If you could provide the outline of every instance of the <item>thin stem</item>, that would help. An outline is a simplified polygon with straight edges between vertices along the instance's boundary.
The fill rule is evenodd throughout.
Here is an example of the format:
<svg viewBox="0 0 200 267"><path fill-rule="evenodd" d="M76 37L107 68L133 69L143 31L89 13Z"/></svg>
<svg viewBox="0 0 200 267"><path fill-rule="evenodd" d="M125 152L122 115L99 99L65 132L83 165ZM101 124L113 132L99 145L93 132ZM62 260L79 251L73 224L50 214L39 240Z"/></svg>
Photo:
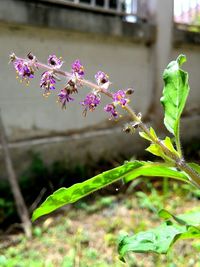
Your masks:
<svg viewBox="0 0 200 267"><path fill-rule="evenodd" d="M175 143L176 141L176 147L178 152L181 158L182 156L182 152L180 138L180 126L178 123L177 132Z"/></svg>
<svg viewBox="0 0 200 267"><path fill-rule="evenodd" d="M178 167L183 171L188 174L191 179L190 179L193 184L197 187L200 188L200 175L193 169L183 160L182 162L179 162L179 166Z"/></svg>

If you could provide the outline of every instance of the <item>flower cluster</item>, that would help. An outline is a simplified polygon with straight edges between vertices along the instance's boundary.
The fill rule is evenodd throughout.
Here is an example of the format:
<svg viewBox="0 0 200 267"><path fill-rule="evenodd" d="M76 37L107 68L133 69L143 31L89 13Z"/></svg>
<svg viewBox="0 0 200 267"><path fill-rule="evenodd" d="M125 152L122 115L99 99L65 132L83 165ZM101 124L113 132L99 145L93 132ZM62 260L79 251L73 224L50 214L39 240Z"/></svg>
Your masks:
<svg viewBox="0 0 200 267"><path fill-rule="evenodd" d="M85 75L84 70L84 68L80 61L80 59L79 61L78 59L74 61L72 65L72 71L71 71L74 76L78 79L83 79L84 77L84 73Z"/></svg>
<svg viewBox="0 0 200 267"><path fill-rule="evenodd" d="M114 103L110 103L112 104L108 104L104 107L104 111L108 112L109 114L110 112L111 117L110 115L110 119L114 118L115 120L118 116L118 112L116 110L116 105L115 107Z"/></svg>
<svg viewBox="0 0 200 267"><path fill-rule="evenodd" d="M124 90L121 90L117 91L117 92L113 94L113 99L116 104L120 104L122 107L126 107L124 106L130 101L128 100L130 99L126 98L126 92Z"/></svg>
<svg viewBox="0 0 200 267"><path fill-rule="evenodd" d="M52 71L48 71L44 72L41 76L40 87L45 90L43 94L44 96L48 96L50 94L50 90L54 90L55 89L56 79Z"/></svg>
<svg viewBox="0 0 200 267"><path fill-rule="evenodd" d="M29 53L26 59L18 58L13 54L9 57L16 71L18 76L19 76L23 79L21 80L34 78L36 70L41 69L45 69L41 76L40 84L40 88L44 89L43 94L44 96L48 96L51 92L55 90L56 82L60 80L60 76L65 76L66 80L65 84L57 95L59 104L65 109L68 103L74 101L72 94L78 93L78 89L84 85L90 87L91 91L87 94L84 100L79 103L84 107L83 114L86 115L87 111L94 111L101 102L101 93L105 94L112 99L112 102L108 104L104 107L104 111L110 114L110 118L114 119L118 118L117 106L122 106L120 107L125 108L129 101L129 95L134 91L131 89L123 90L119 90L114 93L109 92L108 89L111 84L109 80L109 76L102 71L98 71L95 75L96 84L84 79L85 73L84 68L80 60L78 59L73 62L71 66L71 71L69 72L62 71L61 68L63 64L62 58L59 58L55 55L49 55L47 62L47 65L40 63L32 53Z"/></svg>
<svg viewBox="0 0 200 267"><path fill-rule="evenodd" d="M17 74L17 78L20 77L23 82L23 80L27 80L28 83L30 78L31 79L34 78L34 74L36 69L35 63L36 61L35 57L32 57L31 54L29 54L27 59L24 59L16 58L15 54L13 53L10 57L11 62L13 62L13 65L15 69Z"/></svg>
<svg viewBox="0 0 200 267"><path fill-rule="evenodd" d="M92 92L87 95L86 96L84 100L84 101L81 102L81 105L85 107L84 112L83 112L86 116L87 110L92 111L96 110L95 109L100 103L101 96L100 95L98 92Z"/></svg>
<svg viewBox="0 0 200 267"><path fill-rule="evenodd" d="M58 95L58 102L60 102L62 106L62 108L66 108L67 101L68 102L75 100L70 96L70 95L65 88L63 89L61 89L60 93Z"/></svg>

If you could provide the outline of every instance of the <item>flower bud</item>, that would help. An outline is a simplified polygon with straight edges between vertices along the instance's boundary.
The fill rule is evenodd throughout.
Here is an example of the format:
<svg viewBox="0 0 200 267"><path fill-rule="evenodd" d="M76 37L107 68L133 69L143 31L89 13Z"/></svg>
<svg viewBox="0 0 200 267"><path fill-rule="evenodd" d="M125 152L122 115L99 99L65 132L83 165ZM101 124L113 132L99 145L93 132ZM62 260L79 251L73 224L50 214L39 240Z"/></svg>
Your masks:
<svg viewBox="0 0 200 267"><path fill-rule="evenodd" d="M134 89L133 88L129 88L125 91L126 95L132 95L134 93Z"/></svg>

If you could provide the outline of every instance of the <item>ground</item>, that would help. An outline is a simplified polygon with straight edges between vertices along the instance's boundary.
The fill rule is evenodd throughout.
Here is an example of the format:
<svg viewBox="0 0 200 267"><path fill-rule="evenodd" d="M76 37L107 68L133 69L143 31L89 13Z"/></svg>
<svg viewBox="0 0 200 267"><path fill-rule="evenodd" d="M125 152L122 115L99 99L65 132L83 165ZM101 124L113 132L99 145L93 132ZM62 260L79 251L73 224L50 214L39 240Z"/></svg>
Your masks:
<svg viewBox="0 0 200 267"><path fill-rule="evenodd" d="M13 267L102 267L121 267L125 266L146 267L160 266L175 267L200 267L200 241L178 241L174 248L168 255L142 254L129 254L126 264L119 261L117 250L117 243L121 234L125 232L132 234L158 225L161 221L157 216L156 211L164 207L175 214L178 214L198 206L199 202L199 191L187 185L181 185L173 182L168 183L163 196L162 182L149 183L145 190L141 191L140 186L134 184L126 189L116 187L118 194L107 195L96 194L75 204L71 205L40 219L33 225L33 240L27 240L21 232L14 233L12 229L11 234L5 234L0 245L0 266Z"/></svg>

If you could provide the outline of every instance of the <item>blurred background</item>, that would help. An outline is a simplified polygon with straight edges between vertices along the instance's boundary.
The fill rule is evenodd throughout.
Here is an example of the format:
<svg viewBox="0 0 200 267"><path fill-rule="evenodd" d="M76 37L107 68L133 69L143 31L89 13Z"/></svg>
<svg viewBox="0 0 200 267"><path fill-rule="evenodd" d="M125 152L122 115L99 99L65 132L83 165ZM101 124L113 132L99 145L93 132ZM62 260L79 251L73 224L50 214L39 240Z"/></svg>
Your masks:
<svg viewBox="0 0 200 267"><path fill-rule="evenodd" d="M61 186L69 186L76 182L80 182L102 171L119 165L129 158L144 158L148 156L142 152L147 145L136 134L132 136L127 135L122 132L122 128L126 119L126 114L117 122L109 121L107 115L103 110L103 106L108 103L106 98L102 100L102 106L94 112L88 112L86 117L82 117L82 107L80 103L89 91L86 87L80 90L75 102L69 103L66 110L62 110L56 102L56 92L51 94L47 99L42 96L42 91L39 85L41 72L33 79L28 87L17 80L12 64L8 64L9 56L13 51L18 57L25 57L30 51L42 62L46 63L49 54L55 54L64 60L64 69L70 70L72 61L79 58L85 67L86 78L93 81L95 73L99 70L104 71L109 75L113 90L134 88L135 92L130 103L134 110L142 113L143 120L148 124L154 125L161 136L166 132L162 124L163 113L160 103L163 85L162 74L168 63L180 54L186 54L187 61L183 68L189 72L189 79L191 91L183 115L181 127L181 135L186 156L198 162L200 157L200 93L199 89L200 79L200 0L171 0L165 1L151 0L5 0L0 0L0 107L14 168L17 175L24 198L30 213L48 195ZM19 222L7 180L7 174L1 145L0 147L0 224L2 232L14 223ZM112 188L105 189L101 194L106 195L111 193L112 197L94 207L94 211L99 210L103 206L113 207L113 194L126 191L127 187L120 183ZM69 257L65 265L61 265L61 260L38 264L27 262L21 265L1 265L8 266L103 266L91 262L80 265L68 265ZM97 247L87 254L97 262ZM152 185L144 183L139 189L143 191L151 191ZM108 235L106 241L112 248L113 236ZM109 258L112 266L119 266L112 257L110 251ZM36 231L36 235L40 236L43 231L39 226ZM79 206L89 212L87 203ZM159 193L155 196L158 206L160 202ZM79 228L77 239L82 237L82 232ZM72 259L74 252L66 249ZM6 264L5 258L0 258L0 263ZM68 230L72 222L67 221L66 226ZM62 82L57 84L58 91L62 86ZM127 207L134 205L128 200ZM72 216L78 216L76 212L72 211ZM13 234L13 228L7 232ZM78 241L73 241L76 247ZM158 188L163 186L158 183ZM137 198L141 201L141 195Z"/></svg>

